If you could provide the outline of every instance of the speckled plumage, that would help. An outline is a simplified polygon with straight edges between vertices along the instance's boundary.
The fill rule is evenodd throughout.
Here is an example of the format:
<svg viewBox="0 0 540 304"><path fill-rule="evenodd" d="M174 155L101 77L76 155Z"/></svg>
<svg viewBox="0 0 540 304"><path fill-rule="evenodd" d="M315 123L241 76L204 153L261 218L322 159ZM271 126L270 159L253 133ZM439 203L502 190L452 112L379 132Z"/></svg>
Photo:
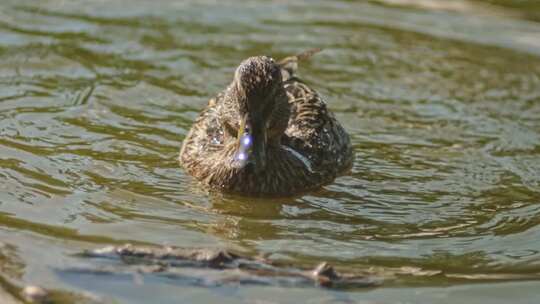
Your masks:
<svg viewBox="0 0 540 304"><path fill-rule="evenodd" d="M327 107L317 92L307 85L296 76L297 62L310 56L318 50L311 50L296 56L288 57L277 63L267 57L253 57L244 61L236 71L234 80L228 88L210 100L208 105L196 120L183 143L179 159L184 169L198 180L214 189L249 195L290 195L312 189L333 181L335 177L350 169L354 157L349 136ZM238 135L242 113L247 113L246 107L260 107L259 111L266 127L265 165L238 166L235 162L235 156L238 150Z"/></svg>

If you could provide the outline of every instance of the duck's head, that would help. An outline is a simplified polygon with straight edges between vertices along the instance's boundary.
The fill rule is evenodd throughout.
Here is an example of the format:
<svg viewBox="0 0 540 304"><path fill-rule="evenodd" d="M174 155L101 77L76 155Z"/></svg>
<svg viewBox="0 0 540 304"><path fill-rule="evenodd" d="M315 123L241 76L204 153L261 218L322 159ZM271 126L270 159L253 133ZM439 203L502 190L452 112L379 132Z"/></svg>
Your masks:
<svg viewBox="0 0 540 304"><path fill-rule="evenodd" d="M231 87L237 107L240 121L234 124L238 126L236 134L237 142L234 164L239 167L251 165L258 171L263 170L267 164L267 144L284 131L281 121L285 120L285 126L288 119L288 108L284 111L283 107L288 107L286 94L283 87L281 71L279 66L272 58L263 56L249 58L243 61L236 70ZM282 114L287 116L283 118Z"/></svg>

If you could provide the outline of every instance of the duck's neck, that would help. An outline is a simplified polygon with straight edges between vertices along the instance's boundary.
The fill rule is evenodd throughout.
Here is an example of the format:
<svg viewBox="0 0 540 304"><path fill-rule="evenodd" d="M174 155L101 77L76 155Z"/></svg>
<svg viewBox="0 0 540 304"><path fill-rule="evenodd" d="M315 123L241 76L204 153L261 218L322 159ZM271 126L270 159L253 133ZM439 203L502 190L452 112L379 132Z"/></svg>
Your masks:
<svg viewBox="0 0 540 304"><path fill-rule="evenodd" d="M269 144L273 146L279 146L281 143L281 139L285 132L287 128L291 112L291 108L284 90L283 93L278 95L276 98L273 111L270 115L268 122L268 132L267 130Z"/></svg>

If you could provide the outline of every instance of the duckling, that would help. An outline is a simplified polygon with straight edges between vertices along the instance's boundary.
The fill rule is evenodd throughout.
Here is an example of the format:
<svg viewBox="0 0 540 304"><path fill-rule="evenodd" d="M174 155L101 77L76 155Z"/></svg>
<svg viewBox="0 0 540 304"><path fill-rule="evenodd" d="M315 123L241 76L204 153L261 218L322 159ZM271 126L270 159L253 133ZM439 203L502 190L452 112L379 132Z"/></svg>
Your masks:
<svg viewBox="0 0 540 304"><path fill-rule="evenodd" d="M328 108L318 93L299 78L296 74L299 60L307 59L320 50L314 49L297 55L288 57L278 62L267 56L250 57L240 63L229 86L209 101L208 105L195 121L184 141L180 153L179 160L184 169L198 180L213 189L253 196L289 196L314 189L331 182L338 176L346 172L351 168L354 158L350 137Z"/></svg>

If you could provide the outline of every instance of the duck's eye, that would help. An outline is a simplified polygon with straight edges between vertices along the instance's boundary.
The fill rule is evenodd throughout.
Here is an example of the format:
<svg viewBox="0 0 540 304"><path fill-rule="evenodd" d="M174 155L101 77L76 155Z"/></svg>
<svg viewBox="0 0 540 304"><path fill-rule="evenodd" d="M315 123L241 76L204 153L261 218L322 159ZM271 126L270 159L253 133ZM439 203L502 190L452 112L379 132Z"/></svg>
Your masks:
<svg viewBox="0 0 540 304"><path fill-rule="evenodd" d="M225 130L230 136L237 137L237 130L233 127L226 121L224 121L223 124Z"/></svg>

